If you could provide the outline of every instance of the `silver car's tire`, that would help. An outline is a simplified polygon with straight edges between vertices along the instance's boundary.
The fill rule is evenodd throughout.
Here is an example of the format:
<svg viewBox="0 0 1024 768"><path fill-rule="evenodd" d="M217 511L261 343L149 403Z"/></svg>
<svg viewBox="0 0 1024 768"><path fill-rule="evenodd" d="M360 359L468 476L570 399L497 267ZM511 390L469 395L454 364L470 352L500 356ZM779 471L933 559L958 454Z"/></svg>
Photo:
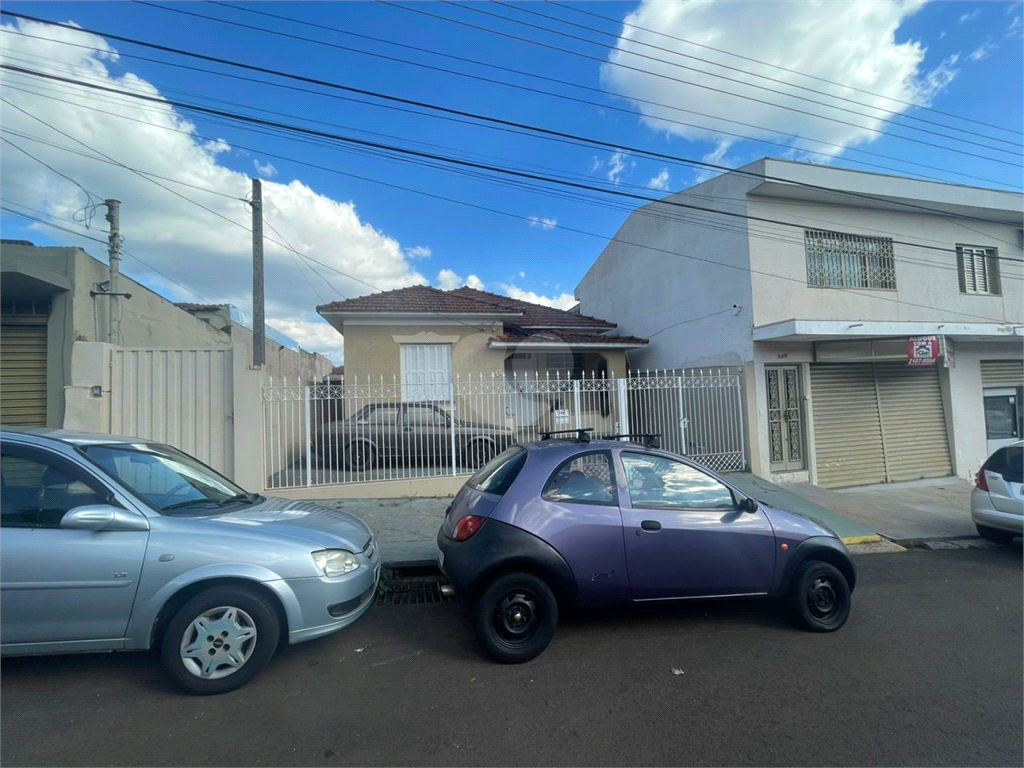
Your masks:
<svg viewBox="0 0 1024 768"><path fill-rule="evenodd" d="M266 666L278 646L280 634L280 622L276 612L264 597L245 589L233 587L214 587L191 598L175 613L162 637L161 646L162 661L177 684L190 693L201 695L218 694L237 689L247 683Z"/></svg>
<svg viewBox="0 0 1024 768"><path fill-rule="evenodd" d="M1014 533L976 524L976 528L980 537L992 542L1004 544L1011 542L1014 537Z"/></svg>

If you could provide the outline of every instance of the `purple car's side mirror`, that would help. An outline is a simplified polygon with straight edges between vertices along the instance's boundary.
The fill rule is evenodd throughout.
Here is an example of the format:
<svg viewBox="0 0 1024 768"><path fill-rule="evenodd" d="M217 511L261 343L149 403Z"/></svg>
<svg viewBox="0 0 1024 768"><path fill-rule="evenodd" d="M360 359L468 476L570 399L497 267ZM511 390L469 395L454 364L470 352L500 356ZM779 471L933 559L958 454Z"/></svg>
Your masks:
<svg viewBox="0 0 1024 768"><path fill-rule="evenodd" d="M746 513L755 513L759 508L757 502L753 499L749 497L745 497L739 502L738 507L739 511Z"/></svg>

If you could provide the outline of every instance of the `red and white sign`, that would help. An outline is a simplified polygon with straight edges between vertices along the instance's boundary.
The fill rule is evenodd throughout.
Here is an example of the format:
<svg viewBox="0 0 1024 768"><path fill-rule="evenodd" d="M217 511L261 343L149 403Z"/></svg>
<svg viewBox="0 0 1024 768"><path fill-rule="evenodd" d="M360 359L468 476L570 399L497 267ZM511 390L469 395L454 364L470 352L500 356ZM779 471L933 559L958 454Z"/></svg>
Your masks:
<svg viewBox="0 0 1024 768"><path fill-rule="evenodd" d="M908 338L908 365L915 366L932 366L936 364L939 354L939 340L937 336L920 336Z"/></svg>

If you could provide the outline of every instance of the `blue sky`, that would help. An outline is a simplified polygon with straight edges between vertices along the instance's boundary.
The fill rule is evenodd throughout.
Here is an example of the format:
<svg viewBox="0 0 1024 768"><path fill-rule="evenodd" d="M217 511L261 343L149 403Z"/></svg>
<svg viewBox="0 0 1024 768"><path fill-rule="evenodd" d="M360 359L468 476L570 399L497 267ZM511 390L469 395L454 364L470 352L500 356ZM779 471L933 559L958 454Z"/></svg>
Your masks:
<svg viewBox="0 0 1024 768"><path fill-rule="evenodd" d="M578 9L656 29L837 82L861 84L870 93L842 91L849 98L894 109L896 126L864 119L884 113L793 88L797 85L839 94L829 83L626 28L549 3L457 7L435 2L415 4L421 14L377 3L262 3L259 10L590 87L590 91L206 3L160 4L561 94L559 98L131 3L6 3L3 8L108 32L610 142L734 167L767 155L1019 190L1022 99L1021 3L974 2L868 3L696 4L579 3ZM268 312L273 323L309 346L341 359L340 340L313 315L313 306L326 300L428 280L433 285L477 284L498 292L540 296L564 304L604 242L564 227L610 238L636 202L598 196L604 204L567 199L565 190L542 192L404 162L254 132L229 123L182 113L196 128L187 148L180 133L163 148L156 128L88 110L90 106L148 121L147 107L105 96L74 96L70 88L4 74L5 98L124 164L175 179L201 180L238 197L259 163L271 203L267 219L300 251L357 278L355 282L321 267L319 278L281 249L269 253ZM269 79L108 40L122 57L96 61L83 51L3 34L4 57L12 64L111 80L114 87L145 87L126 75L148 82L165 96L377 141L654 196L689 186L707 174L679 163L554 142L132 59L127 54ZM122 198L127 248L175 282L129 260L126 271L175 299L195 300L178 283L209 299L247 305L247 234L134 174L32 141L31 136L71 145L42 124L4 107L4 124L21 133L6 137L98 194ZM85 203L78 190L3 144L3 198L18 209L70 219ZM773 76L779 83L717 68L721 74L773 88L774 92L698 74L697 81L772 103L751 102L693 86L694 71L664 63L704 66L662 48ZM3 214L3 235L47 243L85 244L98 257L103 248ZM244 205L170 182L170 187L245 224ZM577 56L428 17L427 13L476 24L584 54ZM601 41L604 48L481 14L473 8ZM876 99L879 94L928 98L935 113ZM371 179L506 212L501 215L387 187ZM606 31L606 35L555 23L517 7ZM644 104L644 99L706 113L707 118ZM845 113L786 96L794 93L847 108ZM773 106L782 103L845 122L830 121ZM957 114L1014 130L1017 134L955 119ZM757 135L774 143L723 136L721 130ZM936 144L1003 160L995 162L927 144ZM723 117L762 126L761 131L721 121ZM304 162L367 178L360 179L310 167ZM850 17L837 20L839 6L852 8ZM960 142L926 132L955 133ZM692 126L658 121L667 116Z"/></svg>

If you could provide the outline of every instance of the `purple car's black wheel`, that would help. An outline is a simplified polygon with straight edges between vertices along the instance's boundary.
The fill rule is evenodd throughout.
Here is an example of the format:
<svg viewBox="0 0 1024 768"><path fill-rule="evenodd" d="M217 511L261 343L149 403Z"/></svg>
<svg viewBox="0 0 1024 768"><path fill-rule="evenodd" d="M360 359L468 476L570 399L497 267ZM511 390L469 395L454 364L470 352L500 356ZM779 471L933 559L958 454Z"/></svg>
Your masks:
<svg viewBox="0 0 1024 768"><path fill-rule="evenodd" d="M851 595L847 581L840 571L829 563L815 560L810 560L802 565L795 575L789 594L790 604L795 617L800 624L813 631L826 632L837 630L845 624L851 610Z"/></svg>
<svg viewBox="0 0 1024 768"><path fill-rule="evenodd" d="M503 575L491 583L478 599L474 608L474 625L483 647L492 658L503 663L521 663L536 657L546 648L552 638L557 625L558 607L556 598L549 586L539 577L524 572Z"/></svg>

